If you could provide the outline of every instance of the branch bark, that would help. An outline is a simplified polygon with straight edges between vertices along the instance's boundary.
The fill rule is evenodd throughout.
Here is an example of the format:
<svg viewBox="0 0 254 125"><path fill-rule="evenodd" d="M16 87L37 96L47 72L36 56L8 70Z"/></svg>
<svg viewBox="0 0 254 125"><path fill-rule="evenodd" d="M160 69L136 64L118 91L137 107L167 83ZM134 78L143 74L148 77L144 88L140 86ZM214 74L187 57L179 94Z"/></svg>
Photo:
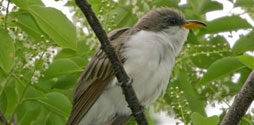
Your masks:
<svg viewBox="0 0 254 125"><path fill-rule="evenodd" d="M90 4L85 0L76 0L76 3L86 17L89 24L92 28L100 42L102 46L102 48L107 55L111 63L118 81L121 85L122 90L125 96L125 98L129 106L136 121L141 125L147 125L148 123L144 113L144 107L140 105L140 104L137 98L134 90L132 86L131 85L132 81L127 74L122 65L117 55L115 50L111 45L108 38L106 33L92 9Z"/></svg>
<svg viewBox="0 0 254 125"><path fill-rule="evenodd" d="M6 118L5 118L4 114L0 108L0 120L4 125L8 125L6 124L8 123Z"/></svg>
<svg viewBox="0 0 254 125"><path fill-rule="evenodd" d="M241 90L235 98L233 103L229 109L229 110L225 116L221 123L221 125L235 125L239 124L239 123L254 99L254 71L252 71L249 76Z"/></svg>

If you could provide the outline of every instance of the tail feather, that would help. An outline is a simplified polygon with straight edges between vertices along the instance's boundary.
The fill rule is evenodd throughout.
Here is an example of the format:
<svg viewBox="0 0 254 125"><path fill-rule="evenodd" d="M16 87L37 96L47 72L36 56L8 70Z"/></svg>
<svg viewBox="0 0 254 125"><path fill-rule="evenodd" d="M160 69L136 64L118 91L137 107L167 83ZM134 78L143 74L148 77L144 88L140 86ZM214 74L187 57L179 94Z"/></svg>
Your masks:
<svg viewBox="0 0 254 125"><path fill-rule="evenodd" d="M127 125L127 124L131 117L131 115L116 115L111 121L111 125Z"/></svg>

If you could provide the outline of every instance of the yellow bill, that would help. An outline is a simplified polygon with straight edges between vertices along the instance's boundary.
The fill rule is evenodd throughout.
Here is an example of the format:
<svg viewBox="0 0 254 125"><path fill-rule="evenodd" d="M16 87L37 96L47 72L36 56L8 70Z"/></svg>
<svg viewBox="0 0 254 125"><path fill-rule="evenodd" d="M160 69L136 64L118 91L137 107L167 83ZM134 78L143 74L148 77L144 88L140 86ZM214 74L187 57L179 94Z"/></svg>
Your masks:
<svg viewBox="0 0 254 125"><path fill-rule="evenodd" d="M182 26L185 27L187 29L201 28L203 28L207 26L206 24L200 21L194 20L187 20L187 22Z"/></svg>

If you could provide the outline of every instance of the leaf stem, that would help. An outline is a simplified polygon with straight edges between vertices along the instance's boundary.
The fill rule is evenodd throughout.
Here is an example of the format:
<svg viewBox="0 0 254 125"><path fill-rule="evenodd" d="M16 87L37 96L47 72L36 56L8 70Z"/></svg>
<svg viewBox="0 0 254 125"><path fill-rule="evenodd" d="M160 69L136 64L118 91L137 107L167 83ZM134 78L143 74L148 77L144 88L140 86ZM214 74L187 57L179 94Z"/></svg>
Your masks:
<svg viewBox="0 0 254 125"><path fill-rule="evenodd" d="M175 65L179 64L179 63L188 58L193 57L194 57L194 56L192 53L191 55L187 55L182 57L177 60L176 59L176 64ZM209 53L210 55L213 54L217 54L225 52L228 52L228 50L220 50L216 51L206 52ZM206 55L206 53L202 52L199 52L195 53L195 57L196 56L202 55Z"/></svg>
<svg viewBox="0 0 254 125"><path fill-rule="evenodd" d="M22 86L25 87L25 85L16 75L12 73L11 76L12 76L20 83L21 83Z"/></svg>
<svg viewBox="0 0 254 125"><path fill-rule="evenodd" d="M4 89L11 75L10 76L11 72L6 78L4 82L3 81L3 86L1 90L0 91L0 95L2 95Z"/></svg>
<svg viewBox="0 0 254 125"><path fill-rule="evenodd" d="M12 114L11 117L13 119L15 115L17 108L25 101L23 99L26 91L27 89L31 84L31 79L27 85L24 84L24 88L25 87L20 98L19 99L17 104L16 104ZM45 50L41 53L43 54L39 56L39 61L41 61L42 58L45 53L46 50ZM33 68L32 74L34 74L36 70L35 70L37 65L35 65L34 70ZM46 48L48 47L46 46L45 46ZM38 65L39 63L40 62L37 63Z"/></svg>
<svg viewBox="0 0 254 125"><path fill-rule="evenodd" d="M29 86L28 84L27 87L26 85L19 99L17 104L16 104L11 116L11 117L13 120L16 112L16 111L19 106L19 105L23 103L23 98L25 95L25 93L27 89Z"/></svg>

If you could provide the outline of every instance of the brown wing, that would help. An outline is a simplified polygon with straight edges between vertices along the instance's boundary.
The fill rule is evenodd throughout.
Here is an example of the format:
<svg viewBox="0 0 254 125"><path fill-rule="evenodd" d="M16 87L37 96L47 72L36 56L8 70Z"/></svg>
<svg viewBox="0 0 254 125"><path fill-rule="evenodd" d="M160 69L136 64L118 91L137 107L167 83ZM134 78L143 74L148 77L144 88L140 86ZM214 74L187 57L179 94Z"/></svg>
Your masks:
<svg viewBox="0 0 254 125"><path fill-rule="evenodd" d="M75 89L74 88L73 100L74 102L72 112L68 122L68 124L78 124L80 121L85 115L96 101L101 94L106 85L114 78L114 72L111 66L111 64L109 60L106 55L100 47L99 48L94 55L91 60L87 67L82 74L79 80ZM124 28L122 29L115 30L110 33L109 38L111 41L112 46L116 49L116 51L119 55L122 62L124 62L124 59L121 55L123 48L123 44L128 38L124 36L128 36L133 33L134 30L130 28Z"/></svg>

